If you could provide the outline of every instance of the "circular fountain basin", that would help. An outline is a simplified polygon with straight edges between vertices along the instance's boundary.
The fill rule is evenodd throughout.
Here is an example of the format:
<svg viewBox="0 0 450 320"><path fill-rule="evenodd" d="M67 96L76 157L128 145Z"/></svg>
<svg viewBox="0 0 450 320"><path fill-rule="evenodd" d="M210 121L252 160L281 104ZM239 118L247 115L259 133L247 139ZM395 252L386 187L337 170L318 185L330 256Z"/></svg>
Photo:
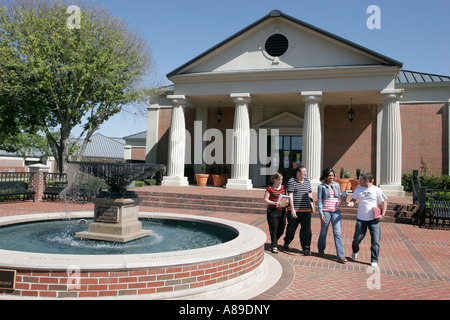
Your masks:
<svg viewBox="0 0 450 320"><path fill-rule="evenodd" d="M221 219L178 214L158 213L140 213L139 218L182 220L180 221L194 221L223 227L236 232L237 236L233 239L224 243L196 249L167 252L135 254L107 254L98 255L76 254L53 254L6 250L0 249L0 269L17 270L15 290L0 290L0 297L67 298L104 298L140 296L150 299L185 298L197 295L209 298L225 297L229 293L245 289L264 275L264 245L267 237L260 229L238 222ZM67 218L67 213L41 214L0 218L0 226L49 220L58 220ZM71 219L93 218L92 212L69 213Z"/></svg>

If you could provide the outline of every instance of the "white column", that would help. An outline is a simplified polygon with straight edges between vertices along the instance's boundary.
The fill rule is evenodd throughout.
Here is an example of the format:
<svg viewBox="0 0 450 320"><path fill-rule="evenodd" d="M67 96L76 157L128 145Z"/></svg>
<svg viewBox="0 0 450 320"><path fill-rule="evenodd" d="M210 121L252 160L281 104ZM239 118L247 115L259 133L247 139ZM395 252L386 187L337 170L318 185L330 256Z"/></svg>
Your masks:
<svg viewBox="0 0 450 320"><path fill-rule="evenodd" d="M402 135L399 100L403 97L403 90L393 90L384 90L381 92L381 96L384 101L383 107L381 141L381 157L380 174L381 180L379 186L387 196L404 196L404 189L401 184L402 166Z"/></svg>
<svg viewBox="0 0 450 320"><path fill-rule="evenodd" d="M303 155L303 159L302 163L306 168L308 172L308 177L311 183L312 191L317 193L317 187L320 183L320 177L322 168L322 135L320 109L320 102L322 99L322 91L310 91L300 93L306 103L305 108L302 143L303 147L302 153Z"/></svg>
<svg viewBox="0 0 450 320"><path fill-rule="evenodd" d="M186 146L185 120L184 109L187 102L184 95L170 95L166 97L172 102L172 113L170 130L169 135L169 150L167 172L167 176L163 177L162 186L188 186L188 181L186 177L184 177L184 173Z"/></svg>
<svg viewBox="0 0 450 320"><path fill-rule="evenodd" d="M233 160L231 174L231 179L229 179L226 188L229 189L233 189L248 190L253 188L251 179L249 179L250 145L250 132L249 109L249 104L251 100L249 93L244 93L240 94L231 94L230 96L233 100L235 104L235 110L233 134Z"/></svg>

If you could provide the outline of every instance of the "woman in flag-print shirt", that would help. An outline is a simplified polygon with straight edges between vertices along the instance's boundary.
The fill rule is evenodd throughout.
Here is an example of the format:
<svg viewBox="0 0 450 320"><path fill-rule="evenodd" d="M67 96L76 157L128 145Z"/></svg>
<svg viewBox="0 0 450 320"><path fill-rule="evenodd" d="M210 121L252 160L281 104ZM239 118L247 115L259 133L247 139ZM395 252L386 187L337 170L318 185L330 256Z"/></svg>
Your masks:
<svg viewBox="0 0 450 320"><path fill-rule="evenodd" d="M333 181L335 177L335 173L332 168L328 168L323 171L320 179L323 183L318 186L318 205L321 222L321 231L319 236L318 245L319 254L324 254L328 227L331 221L334 238L337 254L337 262L345 264L343 263L347 262L345 256L342 242L341 231L341 212L338 206L340 200L345 201L347 196L347 192L341 193L339 184Z"/></svg>

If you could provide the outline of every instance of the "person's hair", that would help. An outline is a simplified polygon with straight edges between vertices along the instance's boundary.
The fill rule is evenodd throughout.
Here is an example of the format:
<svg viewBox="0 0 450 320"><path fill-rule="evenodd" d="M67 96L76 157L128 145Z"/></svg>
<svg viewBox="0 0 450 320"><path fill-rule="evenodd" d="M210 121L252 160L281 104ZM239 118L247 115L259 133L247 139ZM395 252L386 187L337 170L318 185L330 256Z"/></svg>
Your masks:
<svg viewBox="0 0 450 320"><path fill-rule="evenodd" d="M334 169L331 168L327 168L323 170L320 178L320 181L325 181L329 174L332 172L335 174L335 173Z"/></svg>
<svg viewBox="0 0 450 320"><path fill-rule="evenodd" d="M279 179L284 177L279 173L275 173L275 174L271 176L270 180L273 184L274 182L274 181Z"/></svg>
<svg viewBox="0 0 450 320"><path fill-rule="evenodd" d="M360 176L366 181L372 182L373 178L371 174L372 173L361 173L361 175Z"/></svg>
<svg viewBox="0 0 450 320"><path fill-rule="evenodd" d="M304 167L305 169L307 168L303 165L298 166L295 170L295 172L300 172Z"/></svg>

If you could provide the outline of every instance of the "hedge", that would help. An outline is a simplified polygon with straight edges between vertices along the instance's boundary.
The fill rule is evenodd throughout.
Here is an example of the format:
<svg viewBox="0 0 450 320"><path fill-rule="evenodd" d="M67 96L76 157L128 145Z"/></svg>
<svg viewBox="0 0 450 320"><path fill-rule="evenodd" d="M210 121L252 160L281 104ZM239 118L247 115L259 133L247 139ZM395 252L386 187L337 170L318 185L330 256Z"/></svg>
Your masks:
<svg viewBox="0 0 450 320"><path fill-rule="evenodd" d="M450 175L445 175L437 176L433 175L429 176L425 174L418 176L422 187L426 187L428 189L450 189ZM402 174L402 184L406 192L412 192L412 183L413 173L407 174Z"/></svg>

